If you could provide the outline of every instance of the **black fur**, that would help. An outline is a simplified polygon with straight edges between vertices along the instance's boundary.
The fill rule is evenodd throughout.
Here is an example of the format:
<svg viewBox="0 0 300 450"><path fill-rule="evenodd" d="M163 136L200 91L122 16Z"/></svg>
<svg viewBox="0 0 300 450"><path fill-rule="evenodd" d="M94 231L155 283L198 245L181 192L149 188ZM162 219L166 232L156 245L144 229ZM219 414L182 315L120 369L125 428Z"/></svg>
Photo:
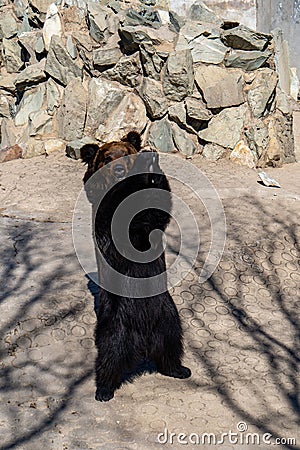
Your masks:
<svg viewBox="0 0 300 450"><path fill-rule="evenodd" d="M189 369L180 365L183 354L182 331L180 319L175 305L169 292L164 278L164 293L144 298L132 298L114 294L100 287L96 332L95 336L98 355L96 362L96 400L107 401L113 398L115 389L119 388L127 373L135 373L141 362L146 361L154 363L157 371L164 375L179 378L188 378L191 373ZM160 173L150 173L136 175L126 178L109 190L102 201L96 214L95 225L95 239L106 261L117 271L129 277L144 278L149 278L149 289L153 288L151 277L166 272L165 256L163 252L151 263L132 262L118 252L113 242L111 234L111 220L118 205L131 194L140 190L150 188L159 188L170 194L169 184L164 174ZM130 239L133 245L137 250L144 251L150 248L149 235L153 230L158 229L164 231L169 223L171 207L171 196L167 194L163 206L164 211L153 208L142 211L135 216L130 225L129 232ZM106 275L104 268L100 267L100 278L104 279ZM154 245L162 248L161 238L159 236ZM137 159L136 164L143 163L141 152ZM125 287L119 286L122 292Z"/></svg>

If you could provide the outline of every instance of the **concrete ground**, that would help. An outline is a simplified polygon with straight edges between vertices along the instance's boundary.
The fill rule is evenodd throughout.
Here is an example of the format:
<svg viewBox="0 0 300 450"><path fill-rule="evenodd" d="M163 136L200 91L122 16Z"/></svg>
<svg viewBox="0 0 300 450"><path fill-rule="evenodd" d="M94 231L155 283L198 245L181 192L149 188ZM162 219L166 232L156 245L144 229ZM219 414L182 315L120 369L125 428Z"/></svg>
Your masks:
<svg viewBox="0 0 300 450"><path fill-rule="evenodd" d="M185 332L185 364L191 368L193 375L189 380L176 380L157 374L144 375L131 384L124 384L109 403L99 403L94 400L94 385L93 366L96 353L93 338L95 324L94 299L95 286L87 278L76 257L72 242L72 215L77 196L81 189L84 169L80 162L65 158L62 153L48 156L10 162L0 165L1 289L1 363L0 449L49 450L118 449L191 448L232 450L237 449L300 448L299 405L299 338L300 190L299 163L266 171L280 182L282 189L262 187L255 171L237 166L227 161L210 163L197 156L192 163L211 180L222 201L227 221L227 241L218 266L212 276L204 283L199 283L198 278L209 247L209 218L204 206L187 188L172 180L173 192L185 199L197 218L201 239L200 251L190 273L182 263L181 282L171 290L181 316ZM176 241L175 228L173 223L169 230L170 239ZM209 201L212 194L203 189L203 199ZM168 260L173 260L169 251Z"/></svg>

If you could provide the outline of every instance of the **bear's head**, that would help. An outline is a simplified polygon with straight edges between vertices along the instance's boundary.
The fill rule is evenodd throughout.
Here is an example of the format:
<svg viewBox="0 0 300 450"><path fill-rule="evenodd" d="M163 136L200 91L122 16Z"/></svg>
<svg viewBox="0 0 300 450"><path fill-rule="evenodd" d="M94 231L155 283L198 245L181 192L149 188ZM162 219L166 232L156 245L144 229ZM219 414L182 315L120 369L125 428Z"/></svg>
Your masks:
<svg viewBox="0 0 300 450"><path fill-rule="evenodd" d="M133 158L126 158L126 156L137 154L141 149L141 137L139 133L135 131L131 131L119 141L114 141L100 146L96 144L87 144L82 147L81 152L81 160L88 165L83 181L86 183L89 178L97 171L107 164L110 164L109 169L109 173L115 178L120 179L124 178L133 165Z"/></svg>

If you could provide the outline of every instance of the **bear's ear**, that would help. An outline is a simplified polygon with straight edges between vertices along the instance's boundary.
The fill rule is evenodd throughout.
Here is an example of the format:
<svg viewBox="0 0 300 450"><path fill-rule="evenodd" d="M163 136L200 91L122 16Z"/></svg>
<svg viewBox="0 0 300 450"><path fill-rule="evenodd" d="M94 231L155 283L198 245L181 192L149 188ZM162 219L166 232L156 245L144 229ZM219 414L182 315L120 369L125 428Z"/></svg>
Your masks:
<svg viewBox="0 0 300 450"><path fill-rule="evenodd" d="M138 151L140 151L141 147L141 134L135 131L130 131L130 132L120 140L127 142L128 142Z"/></svg>
<svg viewBox="0 0 300 450"><path fill-rule="evenodd" d="M86 144L81 148L80 153L81 158L84 163L90 164L94 158L96 154L99 149L99 146L96 144Z"/></svg>

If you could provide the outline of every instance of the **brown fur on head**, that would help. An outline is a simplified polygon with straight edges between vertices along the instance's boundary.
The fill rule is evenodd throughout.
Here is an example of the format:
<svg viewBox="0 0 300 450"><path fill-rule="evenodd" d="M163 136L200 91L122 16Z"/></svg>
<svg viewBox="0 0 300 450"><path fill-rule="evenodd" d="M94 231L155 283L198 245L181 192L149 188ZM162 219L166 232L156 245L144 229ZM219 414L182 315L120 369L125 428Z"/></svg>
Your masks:
<svg viewBox="0 0 300 450"><path fill-rule="evenodd" d="M133 163L132 158L124 158L123 157L138 153L141 148L141 138L140 134L134 131L131 131L119 141L115 141L99 146L96 144L87 144L82 147L81 152L81 160L89 165L83 179L84 183L98 170L107 164L111 163L109 170L110 175L114 177L118 173L126 175ZM119 158L123 158L120 163L117 162Z"/></svg>

